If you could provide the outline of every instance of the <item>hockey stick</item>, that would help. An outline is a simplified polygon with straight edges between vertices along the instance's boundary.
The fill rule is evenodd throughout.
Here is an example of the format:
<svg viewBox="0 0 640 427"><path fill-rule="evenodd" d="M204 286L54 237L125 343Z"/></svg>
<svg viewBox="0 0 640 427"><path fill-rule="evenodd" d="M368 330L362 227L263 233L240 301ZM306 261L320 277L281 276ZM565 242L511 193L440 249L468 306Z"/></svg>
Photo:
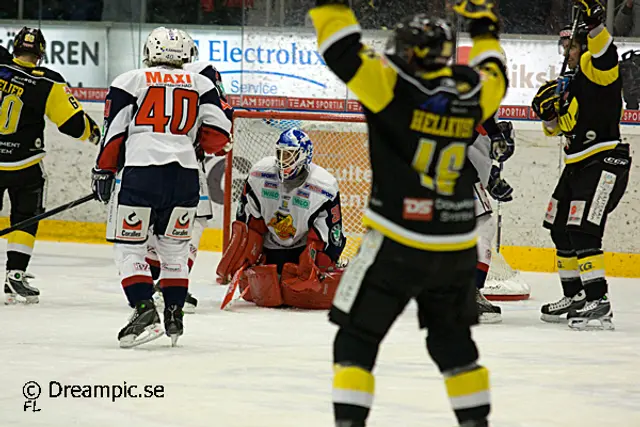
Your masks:
<svg viewBox="0 0 640 427"><path fill-rule="evenodd" d="M3 236L17 230L21 230L34 224L42 220L50 217L59 213L80 205L92 200L96 200L93 193L88 195L74 201L70 202L48 211L28 219L20 222L6 229L0 230L0 236Z"/></svg>
<svg viewBox="0 0 640 427"><path fill-rule="evenodd" d="M502 211L501 207L502 203L501 201L498 201L497 206L497 221L496 244L496 252L500 254L501 245L502 223ZM500 172L502 175L503 167L503 162L500 162Z"/></svg>
<svg viewBox="0 0 640 427"><path fill-rule="evenodd" d="M246 294L249 289L249 286L241 293L240 297L234 300L234 295L237 288L239 284L240 278L247 266L245 263L234 275L227 289L227 291L221 303L220 309L223 310L228 307L230 307L230 303L242 297Z"/></svg>

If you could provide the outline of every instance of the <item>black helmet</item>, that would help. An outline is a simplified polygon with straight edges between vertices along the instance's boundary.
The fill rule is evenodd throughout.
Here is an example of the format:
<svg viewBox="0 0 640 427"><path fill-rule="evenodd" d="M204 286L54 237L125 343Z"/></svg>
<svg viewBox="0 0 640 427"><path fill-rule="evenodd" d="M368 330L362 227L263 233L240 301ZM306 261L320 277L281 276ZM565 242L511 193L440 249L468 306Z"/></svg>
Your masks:
<svg viewBox="0 0 640 427"><path fill-rule="evenodd" d="M400 22L396 26L387 46L387 54L396 56L411 66L426 70L434 70L445 66L453 55L455 35L451 25L443 19L431 19L425 14L417 14Z"/></svg>
<svg viewBox="0 0 640 427"><path fill-rule="evenodd" d="M589 29L585 23L581 22L576 29L577 33L575 38L575 42L579 44L581 48L581 52L585 52L587 49L588 37ZM565 47L565 41L571 40L572 36L572 25L566 25L560 32L559 36L560 36L558 43L558 50L561 55L564 55Z"/></svg>
<svg viewBox="0 0 640 427"><path fill-rule="evenodd" d="M38 59L38 64L45 55L46 41L40 29L23 27L17 35L15 36L13 44L13 55L15 56L27 53L35 55Z"/></svg>

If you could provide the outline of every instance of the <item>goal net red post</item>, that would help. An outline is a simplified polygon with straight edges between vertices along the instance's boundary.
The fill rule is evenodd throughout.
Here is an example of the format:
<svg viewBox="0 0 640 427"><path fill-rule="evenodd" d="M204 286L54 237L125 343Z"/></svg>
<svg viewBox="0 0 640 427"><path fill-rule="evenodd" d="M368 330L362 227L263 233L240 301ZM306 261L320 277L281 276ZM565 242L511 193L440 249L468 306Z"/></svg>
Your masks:
<svg viewBox="0 0 640 427"><path fill-rule="evenodd" d="M235 218L237 206L250 167L264 157L275 155L275 143L281 133L293 127L299 128L308 134L314 145L313 162L329 171L338 181L340 187L343 228L348 241L341 258L350 259L355 255L365 230L362 224L363 212L367 205L372 177L369 160L367 125L362 115L266 111L262 112L238 110L234 114L233 130L234 148L227 156L224 175L223 248L227 248L231 224ZM486 298L500 300L515 300L528 298L529 288L521 278L519 273L511 268L502 255L493 251L493 258L485 291Z"/></svg>

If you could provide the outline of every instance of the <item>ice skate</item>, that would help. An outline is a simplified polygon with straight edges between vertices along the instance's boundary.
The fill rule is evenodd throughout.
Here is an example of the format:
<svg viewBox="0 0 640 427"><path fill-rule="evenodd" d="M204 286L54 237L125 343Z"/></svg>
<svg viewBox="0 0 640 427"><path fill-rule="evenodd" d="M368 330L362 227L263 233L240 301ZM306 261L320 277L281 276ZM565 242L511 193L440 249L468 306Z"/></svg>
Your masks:
<svg viewBox="0 0 640 427"><path fill-rule="evenodd" d="M165 308L164 313L164 318L165 332L171 339L172 346L176 346L178 339L183 333L184 328L183 325L183 310L179 307L174 305Z"/></svg>
<svg viewBox="0 0 640 427"><path fill-rule="evenodd" d="M129 322L118 334L118 338L121 348L131 348L154 340L162 336L161 321L155 306L152 300L145 300L137 303Z"/></svg>
<svg viewBox="0 0 640 427"><path fill-rule="evenodd" d="M187 295L185 299L185 303L183 308L183 312L187 314L194 314L196 310L197 304L198 306L198 301L191 293L187 293Z"/></svg>
<svg viewBox="0 0 640 427"><path fill-rule="evenodd" d="M478 308L479 318L479 322L482 324L494 324L502 322L501 312L501 308L492 304L486 299L478 288L476 291L476 300Z"/></svg>
<svg viewBox="0 0 640 427"><path fill-rule="evenodd" d="M24 272L20 270L11 270L7 272L4 289L6 305L12 305L20 302L24 302L28 304L38 303L40 293L39 289L29 285L28 280L35 278L33 275Z"/></svg>
<svg viewBox="0 0 640 427"><path fill-rule="evenodd" d="M582 308L586 302L586 295L583 289L573 297L563 297L559 300L555 302L543 305L541 309L541 320L552 323L560 323L564 322L563 314L567 314L572 310L577 310Z"/></svg>
<svg viewBox="0 0 640 427"><path fill-rule="evenodd" d="M606 295L598 300L588 301L581 309L571 310L568 314L568 324L570 328L578 330L614 330L615 328L612 322L613 313L610 302Z"/></svg>
<svg viewBox="0 0 640 427"><path fill-rule="evenodd" d="M489 427L489 424L487 420L475 420L471 421L467 421L461 424L460 423L460 427Z"/></svg>

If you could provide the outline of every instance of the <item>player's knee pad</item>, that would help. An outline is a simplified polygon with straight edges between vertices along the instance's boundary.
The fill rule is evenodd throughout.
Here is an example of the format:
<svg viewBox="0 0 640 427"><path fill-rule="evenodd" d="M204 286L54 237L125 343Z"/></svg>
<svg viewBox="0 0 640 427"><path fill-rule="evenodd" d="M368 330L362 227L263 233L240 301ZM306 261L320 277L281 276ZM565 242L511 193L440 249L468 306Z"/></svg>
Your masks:
<svg viewBox="0 0 640 427"><path fill-rule="evenodd" d="M347 365L354 365L359 366L369 371L373 370L379 349L380 341L372 341L364 338L360 335L349 330L342 328L338 330L334 340L333 351L334 364Z"/></svg>
<svg viewBox="0 0 640 427"><path fill-rule="evenodd" d="M601 252L602 244L602 237L594 235L577 231L569 231L568 234L574 249L579 255L586 250L598 251Z"/></svg>
<svg viewBox="0 0 640 427"><path fill-rule="evenodd" d="M256 305L266 307L276 307L281 306L284 302L282 295L276 265L262 265L246 269L244 274L246 275L249 285L252 299Z"/></svg>
<svg viewBox="0 0 640 427"><path fill-rule="evenodd" d="M559 253L572 253L574 250L573 245L568 233L564 230L557 228L552 228L550 231L551 238L556 248Z"/></svg>
<svg viewBox="0 0 640 427"><path fill-rule="evenodd" d="M149 266L145 260L147 254L145 246L141 245L117 243L114 246L114 251L115 261L118 268L123 286L134 283L152 283L152 280Z"/></svg>
<svg viewBox="0 0 640 427"><path fill-rule="evenodd" d="M160 277L160 287L172 286L185 287L188 285L188 267L189 245L187 240L179 240L162 236L158 236L156 249L161 262Z"/></svg>
<svg viewBox="0 0 640 427"><path fill-rule="evenodd" d="M442 373L457 368L475 363L479 356L477 348L472 338L470 328L466 327L451 329L441 329L435 328L429 329L428 335L426 341L428 352Z"/></svg>

